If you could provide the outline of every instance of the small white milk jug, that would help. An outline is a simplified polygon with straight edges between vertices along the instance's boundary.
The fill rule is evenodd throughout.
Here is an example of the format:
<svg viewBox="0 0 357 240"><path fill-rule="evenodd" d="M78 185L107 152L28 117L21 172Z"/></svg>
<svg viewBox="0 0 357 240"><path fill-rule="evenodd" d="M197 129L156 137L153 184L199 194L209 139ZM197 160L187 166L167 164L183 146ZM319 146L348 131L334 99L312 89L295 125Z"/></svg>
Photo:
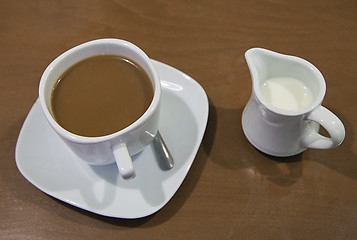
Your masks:
<svg viewBox="0 0 357 240"><path fill-rule="evenodd" d="M244 54L251 74L252 82L252 93L250 99L245 108L242 115L242 124L243 130L248 140L259 150L267 154L274 156L285 157L295 155L300 153L308 148L326 149L335 147L341 144L345 136L345 129L339 118L330 111L321 105L325 94L326 88L325 80L317 68L305 60L294 56L285 55L261 48L254 48L249 50ZM329 133L330 137L325 137L318 133L320 125Z"/></svg>

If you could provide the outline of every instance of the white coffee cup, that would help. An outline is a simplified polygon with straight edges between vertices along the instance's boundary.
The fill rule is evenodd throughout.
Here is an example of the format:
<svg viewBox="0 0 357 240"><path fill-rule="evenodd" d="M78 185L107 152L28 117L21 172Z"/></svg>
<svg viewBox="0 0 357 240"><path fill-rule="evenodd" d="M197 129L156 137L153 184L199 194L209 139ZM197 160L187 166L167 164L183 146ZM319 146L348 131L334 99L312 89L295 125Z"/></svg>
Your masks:
<svg viewBox="0 0 357 240"><path fill-rule="evenodd" d="M154 138L158 130L161 93L161 86L159 77L156 70L148 56L139 48L130 42L118 39L98 39L77 46L65 52L56 58L45 70L41 78L39 88L39 98L42 109L50 125L76 155L81 159L91 165L102 165L116 162L121 176L126 179L136 176L132 161L131 156L139 152L149 145ZM95 137L87 137L74 134L61 127L55 120L52 114L51 105L51 96L53 88L61 75L71 66L80 61L89 57L103 54L118 55L126 57L132 60L141 66L146 72L151 79L154 90L154 97L149 107L143 115L136 121L129 126L119 131L105 136ZM126 105L126 102L121 103Z"/></svg>
<svg viewBox="0 0 357 240"><path fill-rule="evenodd" d="M242 114L242 124L243 130L248 140L259 150L270 155L281 157L285 157L295 155L302 152L308 148L327 149L337 147L343 142L345 135L345 128L339 118L329 110L321 105L325 95L326 87L325 81L322 75L318 69L306 60L293 56L286 55L260 48L254 48L248 50L245 55L252 78L252 94ZM292 95L300 95L300 98L305 97L301 93L301 86L306 86L311 94L308 100L304 99L302 106L298 107L285 96L289 95L284 92L284 88L290 88ZM282 88L269 89L270 93L274 95L272 99L266 97L263 91L262 85L272 79L277 86ZM319 134L319 126L324 127L331 137L326 137ZM281 80L286 81L290 81L288 86L279 85ZM281 108L279 106L288 107L289 109ZM295 79L295 83L289 80Z"/></svg>

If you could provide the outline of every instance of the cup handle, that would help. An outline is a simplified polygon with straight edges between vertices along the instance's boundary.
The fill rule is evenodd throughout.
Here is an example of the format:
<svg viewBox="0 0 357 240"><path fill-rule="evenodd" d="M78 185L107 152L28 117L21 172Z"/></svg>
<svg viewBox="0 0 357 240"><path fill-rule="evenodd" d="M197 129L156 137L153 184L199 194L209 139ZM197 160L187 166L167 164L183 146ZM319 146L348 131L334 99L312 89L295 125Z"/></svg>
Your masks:
<svg viewBox="0 0 357 240"><path fill-rule="evenodd" d="M316 122L326 129L330 136L330 138L323 136L316 131L311 127L302 139L301 144L304 147L308 148L325 149L337 147L341 144L345 137L345 129L343 124L339 118L329 110L323 106L319 106L319 107L313 110L306 118L306 120L311 120Z"/></svg>
<svg viewBox="0 0 357 240"><path fill-rule="evenodd" d="M135 172L132 160L125 143L120 143L113 147L113 152L119 172L123 179L127 179L135 177Z"/></svg>

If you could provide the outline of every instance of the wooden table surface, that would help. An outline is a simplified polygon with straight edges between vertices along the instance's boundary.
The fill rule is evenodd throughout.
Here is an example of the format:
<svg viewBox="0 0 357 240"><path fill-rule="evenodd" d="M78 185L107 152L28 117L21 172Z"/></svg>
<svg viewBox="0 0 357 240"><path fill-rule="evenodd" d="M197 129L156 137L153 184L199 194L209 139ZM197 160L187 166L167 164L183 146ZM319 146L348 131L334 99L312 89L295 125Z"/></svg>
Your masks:
<svg viewBox="0 0 357 240"><path fill-rule="evenodd" d="M346 0L286 1L279 0L225 1L166 1L162 0L142 1L117 0L65 1L44 0L28 1L15 0L8 1L0 0L0 7L0 162L0 239L357 239L357 113L356 109L357 77L356 61L357 51L357 1ZM177 68L195 79L206 91L210 104L209 120L203 140L192 167L182 185L170 201L158 212L146 218L131 220L103 217L60 202L37 189L22 176L15 164L15 146L22 125L37 97L39 80L46 66L61 53L74 46L87 41L106 37L125 39L139 46L152 58ZM339 116L346 128L346 138L340 147L329 150L308 150L297 156L285 159L278 159L264 155L251 146L243 134L241 123L242 111L251 93L251 78L243 53L251 47L261 47L301 57L313 63L324 75L328 87L323 104Z"/></svg>

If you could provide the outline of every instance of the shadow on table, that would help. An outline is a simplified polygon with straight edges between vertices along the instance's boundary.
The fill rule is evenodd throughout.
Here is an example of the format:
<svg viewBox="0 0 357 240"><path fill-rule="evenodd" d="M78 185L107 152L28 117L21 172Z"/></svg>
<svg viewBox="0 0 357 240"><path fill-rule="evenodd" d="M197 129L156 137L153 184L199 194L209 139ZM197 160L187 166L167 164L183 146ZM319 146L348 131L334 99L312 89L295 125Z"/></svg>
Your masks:
<svg viewBox="0 0 357 240"><path fill-rule="evenodd" d="M241 125L241 117L243 108L237 109L232 109L216 108L210 101L210 110L207 128L202 143L195 160L186 178L174 196L161 210L154 214L144 218L132 220L120 219L101 216L72 206L57 200L58 207L54 207L52 197L48 197L48 202L41 192L29 187L31 184L26 182L18 171L14 177L14 181L8 181L8 179L1 179L8 182L8 188L16 198L36 206L80 224L90 225L96 227L100 223L107 223L111 225L127 228L136 227L149 227L159 225L167 221L175 215L182 207L194 190L197 183L201 175L208 158L216 164L223 168L232 170L239 169L251 170L264 176L276 185L287 186L294 184L301 177L303 170L302 160L317 162L352 179L357 179L357 156L352 150L352 146L354 139L354 132L351 122L341 114L334 110L341 119L345 125L347 134L344 143L336 149L330 150L309 150L303 153L293 157L283 158L272 157L258 151L251 145L245 137ZM17 137L22 125L24 118L21 118L4 131L4 134L1 138L1 142L8 141L12 141L15 147ZM109 225L100 225L104 228ZM94 219L98 221L91 221Z"/></svg>
<svg viewBox="0 0 357 240"><path fill-rule="evenodd" d="M302 175L303 171L303 161L313 161L321 164L350 178L357 179L357 156L351 151L354 135L351 123L346 119L341 119L344 123L347 131L347 135L344 143L339 148L332 150L310 150L292 157L281 158L267 155L255 149L246 139L241 126L241 117L243 109L228 109L216 108L210 101L210 111L208 123L202 144L190 171L182 185L174 196L163 209L154 214L144 218L132 220L110 218L97 215L71 206L60 202L65 206L90 217L114 225L124 227L149 227L159 225L173 217L181 208L194 190L208 158L216 164L226 169L234 170L237 169L243 169L250 170L265 177L275 184L282 186L288 186L292 185L298 181Z"/></svg>
<svg viewBox="0 0 357 240"><path fill-rule="evenodd" d="M208 154L210 159L218 165L228 169L246 169L266 177L277 185L288 186L295 183L301 177L303 170L303 160L317 162L350 178L357 179L357 156L352 150L352 146L354 134L352 125L347 119L343 118L343 115L334 109L332 111L336 113L340 118L344 124L347 132L345 141L340 146L335 149L325 150L310 149L300 154L290 157L276 157L265 154L254 148L249 142L244 135L241 123L241 119L243 108L235 109L217 108L212 105L210 111L210 123L206 132L206 140L203 145Z"/></svg>
<svg viewBox="0 0 357 240"><path fill-rule="evenodd" d="M280 185L289 185L294 183L299 178L302 173L301 158L301 154L290 158L278 158L267 155L259 151L252 146L246 138L242 130L241 119L243 108L234 109L218 108L211 106L211 126L207 129L207 133L210 142L214 142L216 144L207 144L203 143L204 147L210 152L209 156L211 160L221 167L233 170L236 169L245 169L253 173L258 173L265 176L272 181Z"/></svg>

